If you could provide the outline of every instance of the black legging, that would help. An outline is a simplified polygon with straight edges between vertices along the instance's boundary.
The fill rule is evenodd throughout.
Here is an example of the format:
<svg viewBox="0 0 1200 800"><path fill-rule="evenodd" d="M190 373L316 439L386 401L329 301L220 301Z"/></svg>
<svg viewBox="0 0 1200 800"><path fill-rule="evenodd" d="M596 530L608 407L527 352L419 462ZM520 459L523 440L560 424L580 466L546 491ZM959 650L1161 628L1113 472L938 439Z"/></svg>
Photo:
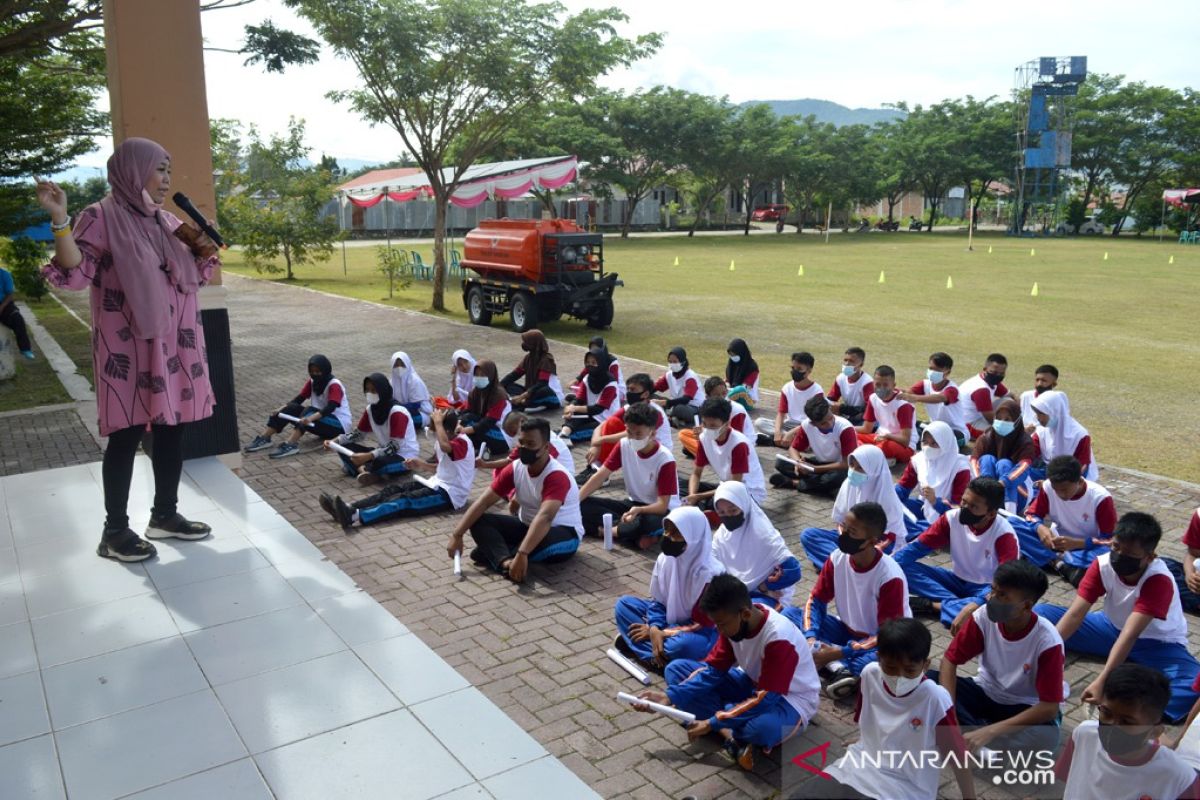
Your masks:
<svg viewBox="0 0 1200 800"><path fill-rule="evenodd" d="M632 501L613 498L592 496L581 501L580 508L586 535L602 535L603 515L609 513L613 515L614 538L622 544L636 547L641 537L661 534L665 515L653 514L641 514L631 523L623 523L620 518L635 505Z"/></svg>
<svg viewBox="0 0 1200 800"><path fill-rule="evenodd" d="M145 430L145 425L134 425L111 434L104 454L102 470L106 514L105 531L120 531L130 526L127 508L135 455ZM172 516L177 512L178 489L182 468L181 425L156 425L152 426L153 435L152 462L155 486L152 516L159 518Z"/></svg>
<svg viewBox="0 0 1200 800"><path fill-rule="evenodd" d="M10 302L0 313L0 323L8 327L13 331L17 341L18 347L21 351L29 351L33 348L27 330L25 321L15 303Z"/></svg>

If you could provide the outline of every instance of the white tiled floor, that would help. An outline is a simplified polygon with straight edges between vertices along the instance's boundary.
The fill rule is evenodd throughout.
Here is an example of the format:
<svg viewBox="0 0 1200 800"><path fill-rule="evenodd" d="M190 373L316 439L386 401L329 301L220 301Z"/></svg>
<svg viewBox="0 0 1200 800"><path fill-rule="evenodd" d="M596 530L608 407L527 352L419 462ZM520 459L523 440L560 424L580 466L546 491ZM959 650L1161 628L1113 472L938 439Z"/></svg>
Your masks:
<svg viewBox="0 0 1200 800"><path fill-rule="evenodd" d="M214 525L214 536L205 541L159 543L159 558L136 566L98 560L93 551L103 515L99 464L0 478L0 798L137 798L141 800L391 799L590 798L593 792L346 576L245 484L214 458L187 463L180 493L180 510ZM154 483L146 459L139 459L129 501L134 528L144 527Z"/></svg>

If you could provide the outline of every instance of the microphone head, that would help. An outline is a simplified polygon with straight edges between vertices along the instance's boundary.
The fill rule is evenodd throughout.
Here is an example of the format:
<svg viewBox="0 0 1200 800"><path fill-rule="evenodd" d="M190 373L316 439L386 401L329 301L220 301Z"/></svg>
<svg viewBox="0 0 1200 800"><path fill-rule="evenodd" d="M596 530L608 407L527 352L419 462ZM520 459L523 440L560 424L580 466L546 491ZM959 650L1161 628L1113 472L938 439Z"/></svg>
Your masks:
<svg viewBox="0 0 1200 800"><path fill-rule="evenodd" d="M191 205L189 198L181 192L175 192L172 197L173 202L178 206L182 208L187 205Z"/></svg>

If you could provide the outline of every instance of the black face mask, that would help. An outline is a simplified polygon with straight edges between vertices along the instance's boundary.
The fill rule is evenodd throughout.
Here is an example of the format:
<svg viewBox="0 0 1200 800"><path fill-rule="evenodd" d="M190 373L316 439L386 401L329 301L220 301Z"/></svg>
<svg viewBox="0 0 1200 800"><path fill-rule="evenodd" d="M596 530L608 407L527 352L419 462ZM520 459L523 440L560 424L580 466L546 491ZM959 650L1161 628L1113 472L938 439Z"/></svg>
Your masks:
<svg viewBox="0 0 1200 800"><path fill-rule="evenodd" d="M986 517L985 516L976 514L965 507L961 507L960 512L959 519L962 524L969 526L974 526Z"/></svg>
<svg viewBox="0 0 1200 800"><path fill-rule="evenodd" d="M1110 564L1114 572L1119 576L1124 577L1128 577L1138 572L1141 568L1141 559L1130 556L1124 554L1112 553L1110 557Z"/></svg>
<svg viewBox="0 0 1200 800"><path fill-rule="evenodd" d="M607 375L608 371L605 367L597 365L587 367L587 373L590 377L599 378Z"/></svg>
<svg viewBox="0 0 1200 800"><path fill-rule="evenodd" d="M1035 387L1035 396L1040 396L1044 392L1049 389L1045 387Z"/></svg>
<svg viewBox="0 0 1200 800"><path fill-rule="evenodd" d="M994 387L998 385L1003 381L1005 376L984 372L983 378L988 385Z"/></svg>
<svg viewBox="0 0 1200 800"><path fill-rule="evenodd" d="M849 555L853 555L861 551L864 544L865 540L852 538L848 533L843 532L838 535L837 545L838 549Z"/></svg>
<svg viewBox="0 0 1200 800"><path fill-rule="evenodd" d="M540 448L530 448L518 447L518 457L521 463L528 466L534 464L538 459L540 455Z"/></svg>
<svg viewBox="0 0 1200 800"><path fill-rule="evenodd" d="M1119 756L1134 752L1144 745L1148 737L1146 731L1139 733L1130 733L1118 725L1100 722L1098 729L1099 740L1105 751L1111 756Z"/></svg>
<svg viewBox="0 0 1200 800"><path fill-rule="evenodd" d="M672 557L678 557L684 553L687 547L686 541L679 541L668 538L664 538L661 543L661 552L666 555Z"/></svg>
<svg viewBox="0 0 1200 800"><path fill-rule="evenodd" d="M745 515L740 513L736 515L726 516L720 517L723 525L730 531L740 529L745 523Z"/></svg>
<svg viewBox="0 0 1200 800"><path fill-rule="evenodd" d="M627 404L631 405L642 402L646 399L645 393L627 392L626 399L627 397Z"/></svg>
<svg viewBox="0 0 1200 800"><path fill-rule="evenodd" d="M801 382L807 379L807 374L808 373L800 370L792 369L790 374L793 381L797 382Z"/></svg>
<svg viewBox="0 0 1200 800"><path fill-rule="evenodd" d="M750 626L749 621L743 619L736 634L729 636L731 641L738 642L745 640L749 636L750 630Z"/></svg>
<svg viewBox="0 0 1200 800"><path fill-rule="evenodd" d="M1017 615L1018 609L1018 604L1014 603L1003 603L996 600L986 600L986 613L989 620L995 623L1004 623L1010 621Z"/></svg>

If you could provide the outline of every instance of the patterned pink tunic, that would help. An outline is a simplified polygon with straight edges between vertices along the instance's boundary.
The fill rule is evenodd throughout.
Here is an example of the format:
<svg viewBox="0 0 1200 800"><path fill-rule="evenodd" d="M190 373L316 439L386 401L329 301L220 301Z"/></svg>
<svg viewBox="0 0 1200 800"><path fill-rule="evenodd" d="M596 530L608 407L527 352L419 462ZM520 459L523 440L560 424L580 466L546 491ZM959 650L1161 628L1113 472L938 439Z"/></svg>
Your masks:
<svg viewBox="0 0 1200 800"><path fill-rule="evenodd" d="M131 317L108 244L103 212L99 204L92 204L78 214L72 233L84 259L75 269L66 270L54 259L42 272L53 286L77 291L91 286L92 346L100 434L106 436L133 425L186 423L210 417L216 400L207 374L207 354L199 311L198 294L183 294L171 283L165 272L156 271L145 278L168 282L173 332L170 336L148 340L135 338L131 325ZM220 259L216 256L197 262L202 283L207 283ZM173 230L181 223L175 216L162 212Z"/></svg>

